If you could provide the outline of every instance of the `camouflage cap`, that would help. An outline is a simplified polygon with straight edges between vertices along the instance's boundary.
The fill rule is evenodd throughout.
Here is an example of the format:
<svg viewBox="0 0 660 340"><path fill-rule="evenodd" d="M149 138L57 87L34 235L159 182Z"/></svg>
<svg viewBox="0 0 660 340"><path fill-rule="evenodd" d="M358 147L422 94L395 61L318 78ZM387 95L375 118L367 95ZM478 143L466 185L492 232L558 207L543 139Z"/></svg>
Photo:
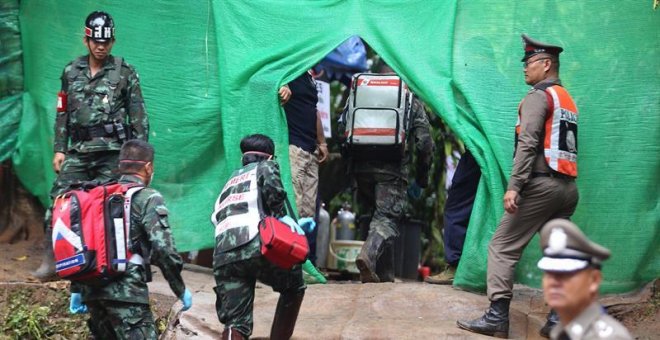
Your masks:
<svg viewBox="0 0 660 340"><path fill-rule="evenodd" d="M545 224L541 231L541 247L544 256L538 263L538 267L545 271L569 272L581 270L591 266L596 267L600 267L601 262L609 258L610 254L609 250L589 240L573 222L565 219L553 219Z"/></svg>
<svg viewBox="0 0 660 340"><path fill-rule="evenodd" d="M533 39L525 34L522 34L523 46L525 54L521 61L525 61L529 58L539 53L546 53L558 57L561 52L564 51L562 47L541 42Z"/></svg>

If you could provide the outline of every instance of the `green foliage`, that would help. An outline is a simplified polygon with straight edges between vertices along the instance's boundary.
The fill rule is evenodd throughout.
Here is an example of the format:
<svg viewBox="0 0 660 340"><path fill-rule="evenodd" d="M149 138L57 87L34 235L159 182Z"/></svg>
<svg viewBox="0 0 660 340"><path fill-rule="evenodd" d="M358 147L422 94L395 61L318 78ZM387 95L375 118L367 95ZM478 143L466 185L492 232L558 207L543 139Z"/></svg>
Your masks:
<svg viewBox="0 0 660 340"><path fill-rule="evenodd" d="M10 294L5 302L6 307L0 315L0 329L3 334L0 339L87 339L88 331L85 321L86 316L68 314L68 296L66 290L54 290L40 287L38 288L29 288L17 289ZM49 296L43 296L44 289Z"/></svg>
<svg viewBox="0 0 660 340"><path fill-rule="evenodd" d="M430 266L435 270L441 268L444 263L443 257L444 253L442 237L444 207L446 200L446 158L453 157L456 162L456 152L461 153L465 150L462 143L439 117L427 105L426 110L429 114L429 120L431 127L431 132L435 145L435 152L429 175L429 186L422 191L421 197L417 200L409 200L407 207L407 217L426 222L426 228L422 234L422 250L421 263ZM411 163L411 178L414 178L416 161Z"/></svg>
<svg viewBox="0 0 660 340"><path fill-rule="evenodd" d="M159 300L150 295L149 303L151 312L154 317L154 321L156 330L159 336L166 332L168 326L172 320L172 319L177 318L180 316L175 313L173 309L169 309L166 313L159 313L159 305L162 308L163 303L160 303ZM169 306L169 304L165 302L164 304Z"/></svg>
<svg viewBox="0 0 660 340"><path fill-rule="evenodd" d="M16 339L23 339L27 338L40 339L46 338L46 331L43 325L47 323L50 308L46 306L37 307L32 309L27 308L22 304L11 303L8 317L5 321L5 325L3 328L3 332L5 332Z"/></svg>

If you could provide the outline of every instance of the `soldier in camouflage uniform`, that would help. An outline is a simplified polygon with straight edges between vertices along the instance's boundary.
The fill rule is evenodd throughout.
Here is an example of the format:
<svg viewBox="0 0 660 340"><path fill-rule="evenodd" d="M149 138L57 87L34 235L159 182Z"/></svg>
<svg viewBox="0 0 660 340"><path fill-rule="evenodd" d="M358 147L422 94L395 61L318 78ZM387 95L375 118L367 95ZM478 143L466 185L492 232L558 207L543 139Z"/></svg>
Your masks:
<svg viewBox="0 0 660 340"><path fill-rule="evenodd" d="M273 141L267 136L256 134L243 138L240 146L243 153L242 163L243 167L235 171L224 187L216 202L211 219L215 226L216 243L213 264L215 281L217 285L214 289L217 295L216 308L219 320L224 324L222 339L246 339L251 335L253 327L253 304L256 280L258 280L270 286L280 294L270 335L270 339L289 339L293 332L306 287L304 283L301 268L298 264L291 270L286 270L276 266L263 257L260 250L261 242L258 236L258 224L262 216L271 215L278 217L286 215L284 206L287 195L281 182L279 166L273 159L274 147Z"/></svg>
<svg viewBox="0 0 660 340"><path fill-rule="evenodd" d="M104 12L93 12L86 18L84 42L90 53L76 59L66 66L61 77L62 86L58 98L55 131L53 169L58 175L50 194L52 199L70 190L71 186L81 182L94 180L102 182L106 182L117 179L117 157L122 144L127 140L135 138L147 141L148 135L148 121L138 77L134 68L125 62L123 58L110 55L115 40L114 33L114 23L110 15ZM44 259L39 269L33 274L40 279L47 279L53 276L54 270L50 235L51 212L48 208L45 219L46 231Z"/></svg>
<svg viewBox="0 0 660 340"><path fill-rule="evenodd" d="M119 169L121 174L119 184L137 184L145 187L132 196L130 215L131 220L130 241L134 248L126 271L123 275L103 286L86 285L79 283L72 283L72 312L81 312L81 306L74 304L75 294L81 293L83 304L87 306L91 315L88 323L91 333L98 339L157 339L154 321L149 305L149 296L147 284L151 275L149 264L158 265L174 294L183 301L183 310L190 309L192 302L191 292L185 288L181 274L183 262L175 247L168 220L168 210L160 193L156 190L148 187L154 172L154 149L149 143L139 140L132 140L124 143L119 156Z"/></svg>
<svg viewBox="0 0 660 340"><path fill-rule="evenodd" d="M394 282L394 258L393 245L394 241L399 234L399 224L401 220L406 197L406 189L408 185L409 166L412 161L412 146L417 150L416 165L416 180L410 184L418 190L428 185L428 173L432 159L434 144L430 134L430 125L422 103L416 97L412 103L410 119L411 124L406 145L406 149L403 159L399 161L369 160L355 158L350 160L352 172L357 186L357 199L363 211L372 212L368 235L356 260L356 264L360 272L360 278L363 283L370 282ZM392 69L385 64L380 68L380 73L393 73ZM339 136L344 136L345 124L339 124Z"/></svg>

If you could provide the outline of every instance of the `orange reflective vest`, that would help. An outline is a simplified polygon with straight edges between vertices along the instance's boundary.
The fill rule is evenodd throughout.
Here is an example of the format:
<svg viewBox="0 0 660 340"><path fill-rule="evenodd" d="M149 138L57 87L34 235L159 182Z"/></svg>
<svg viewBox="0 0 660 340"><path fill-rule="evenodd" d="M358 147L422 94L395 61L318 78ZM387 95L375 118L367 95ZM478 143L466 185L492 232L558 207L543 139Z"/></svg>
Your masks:
<svg viewBox="0 0 660 340"><path fill-rule="evenodd" d="M548 105L544 127L543 148L546 162L550 168L559 173L573 177L577 177L577 141L578 113L577 108L572 98L569 94L561 85L551 85L547 87L536 87L546 93ZM519 106L519 117L516 127L516 148L520 129L521 102Z"/></svg>

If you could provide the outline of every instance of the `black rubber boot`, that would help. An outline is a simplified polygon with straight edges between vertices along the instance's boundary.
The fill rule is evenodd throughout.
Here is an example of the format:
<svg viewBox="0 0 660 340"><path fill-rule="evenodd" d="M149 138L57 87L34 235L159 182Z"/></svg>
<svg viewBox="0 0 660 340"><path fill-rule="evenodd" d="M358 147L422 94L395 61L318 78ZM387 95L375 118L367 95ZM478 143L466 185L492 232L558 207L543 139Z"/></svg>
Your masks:
<svg viewBox="0 0 660 340"><path fill-rule="evenodd" d="M273 340L288 340L292 336L304 295L304 290L302 291L283 293L281 294L276 308L275 315L271 328L270 339Z"/></svg>
<svg viewBox="0 0 660 340"><path fill-rule="evenodd" d="M388 241L384 246L383 251L377 262L376 269L377 276L379 277L380 282L395 282L394 265L394 257L393 244L390 244Z"/></svg>
<svg viewBox="0 0 660 340"><path fill-rule="evenodd" d="M242 340L246 339L241 333L236 330L232 328L227 328L223 331L221 340Z"/></svg>
<svg viewBox="0 0 660 340"><path fill-rule="evenodd" d="M52 243L52 228L46 228L43 244L44 249L43 251L42 262L38 269L30 274L41 281L47 281L56 280L57 278L55 270L55 264Z"/></svg>
<svg viewBox="0 0 660 340"><path fill-rule="evenodd" d="M360 272L360 278L362 283L375 282L380 282L380 279L377 274L376 269L378 260L384 250L385 240L381 235L375 232L370 232L369 235L363 245L359 254L356 259L356 265Z"/></svg>
<svg viewBox="0 0 660 340"><path fill-rule="evenodd" d="M549 338L550 338L550 333L552 329L556 326L559 321L559 317L557 313L553 310L551 309L547 316L547 320L544 326L540 329L539 333L542 337Z"/></svg>
<svg viewBox="0 0 660 340"><path fill-rule="evenodd" d="M471 321L456 321L459 327L473 332L500 338L508 338L509 320L509 313L510 299L501 299L496 301L492 301L490 306L482 317Z"/></svg>

